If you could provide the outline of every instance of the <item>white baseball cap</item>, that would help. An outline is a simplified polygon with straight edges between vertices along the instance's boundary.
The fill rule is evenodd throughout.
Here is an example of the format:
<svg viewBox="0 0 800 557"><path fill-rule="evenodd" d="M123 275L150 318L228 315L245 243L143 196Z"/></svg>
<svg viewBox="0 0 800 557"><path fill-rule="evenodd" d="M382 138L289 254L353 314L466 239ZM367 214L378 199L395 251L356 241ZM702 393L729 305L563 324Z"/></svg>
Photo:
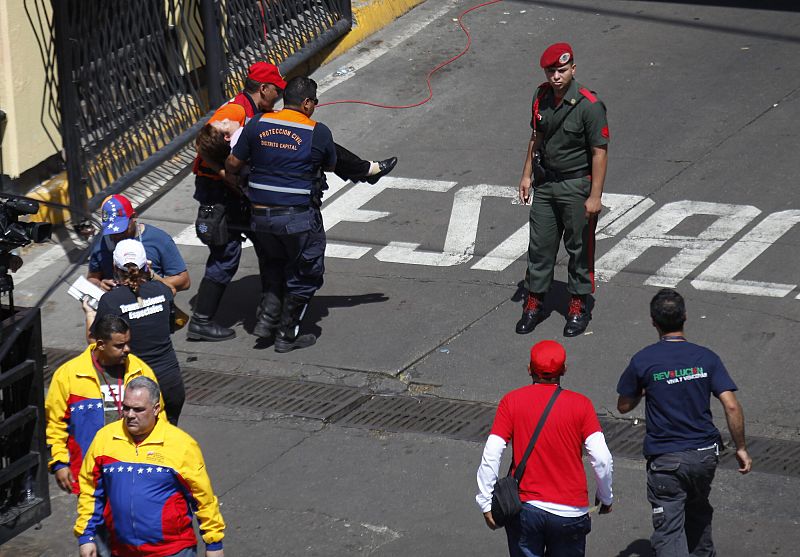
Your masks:
<svg viewBox="0 0 800 557"><path fill-rule="evenodd" d="M143 245L140 241L133 239L124 239L117 243L113 253L113 259L114 263L117 268L124 269L127 264L134 264L140 269L144 269L147 265L147 260L145 250Z"/></svg>

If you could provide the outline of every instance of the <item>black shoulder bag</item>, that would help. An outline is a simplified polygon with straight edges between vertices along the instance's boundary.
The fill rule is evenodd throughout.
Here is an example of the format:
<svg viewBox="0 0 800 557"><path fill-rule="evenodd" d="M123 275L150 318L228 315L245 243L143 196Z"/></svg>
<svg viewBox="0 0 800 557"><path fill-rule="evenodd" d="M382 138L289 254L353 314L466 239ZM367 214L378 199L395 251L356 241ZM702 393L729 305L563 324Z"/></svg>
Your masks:
<svg viewBox="0 0 800 557"><path fill-rule="evenodd" d="M508 475L499 479L495 484L491 504L492 517L496 525L500 527L506 526L522 509L522 503L519 497L519 486L525 470L526 464L549 413L562 389L559 384L551 397L540 419L523 456L513 475L509 471Z"/></svg>

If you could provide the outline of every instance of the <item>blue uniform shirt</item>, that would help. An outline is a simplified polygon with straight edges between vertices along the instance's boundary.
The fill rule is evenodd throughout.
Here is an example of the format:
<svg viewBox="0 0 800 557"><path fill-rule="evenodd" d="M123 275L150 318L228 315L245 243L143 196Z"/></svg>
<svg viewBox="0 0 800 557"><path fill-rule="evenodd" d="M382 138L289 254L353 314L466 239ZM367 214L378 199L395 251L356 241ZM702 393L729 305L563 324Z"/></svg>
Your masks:
<svg viewBox="0 0 800 557"><path fill-rule="evenodd" d="M331 132L325 125L311 120L302 113L291 109L285 109L277 112L264 114L258 120L252 121L246 126L231 153L240 160L250 162L248 198L256 204L289 206L298 205L309 205L315 178L325 168L333 167L336 162L336 153Z"/></svg>
<svg viewBox="0 0 800 557"><path fill-rule="evenodd" d="M619 395L630 398L640 397L643 388L646 393L646 432L643 454L648 457L662 454L706 447L720 441L720 434L713 422L710 406L710 395L717 397L725 391L737 391L736 386L719 357L710 349L688 342L661 341L636 353L618 381L617 391Z"/></svg>
<svg viewBox="0 0 800 557"><path fill-rule="evenodd" d="M141 235L137 238L144 246L147 259L151 262L153 271L160 276L174 276L186 271L187 267L173 239L165 232L151 225L145 225L144 230ZM94 244L89 262L89 272L100 272L104 279L113 278L113 253L114 245L108 236L103 236Z"/></svg>

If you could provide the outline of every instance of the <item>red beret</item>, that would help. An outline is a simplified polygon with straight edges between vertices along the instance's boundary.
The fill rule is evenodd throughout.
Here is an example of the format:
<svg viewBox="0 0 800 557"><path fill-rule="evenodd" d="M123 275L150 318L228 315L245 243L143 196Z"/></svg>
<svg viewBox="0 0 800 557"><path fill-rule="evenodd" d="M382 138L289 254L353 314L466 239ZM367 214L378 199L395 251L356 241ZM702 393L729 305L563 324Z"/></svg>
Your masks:
<svg viewBox="0 0 800 557"><path fill-rule="evenodd" d="M559 67L565 65L573 60L573 51L571 46L567 43L556 43L549 46L543 53L540 59L540 64L542 68L555 67Z"/></svg>
<svg viewBox="0 0 800 557"><path fill-rule="evenodd" d="M283 79L277 66L266 62L256 62L250 66L247 77L260 83L271 83L281 89L286 89L286 81Z"/></svg>
<svg viewBox="0 0 800 557"><path fill-rule="evenodd" d="M531 348L530 359L530 367L532 372L537 374L540 378L551 378L559 376L565 371L566 352L563 346L558 342L551 340L544 340L536 344Z"/></svg>

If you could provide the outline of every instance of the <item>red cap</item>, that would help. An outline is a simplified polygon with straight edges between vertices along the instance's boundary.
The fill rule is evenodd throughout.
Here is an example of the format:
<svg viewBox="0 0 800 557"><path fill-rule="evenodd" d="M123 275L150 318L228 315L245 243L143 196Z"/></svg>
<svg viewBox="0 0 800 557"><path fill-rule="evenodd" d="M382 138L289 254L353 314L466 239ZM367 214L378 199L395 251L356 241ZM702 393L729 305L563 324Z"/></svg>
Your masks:
<svg viewBox="0 0 800 557"><path fill-rule="evenodd" d="M531 348L530 357L530 369L540 377L545 379L559 376L564 373L565 369L566 353L564 347L558 342L551 340L544 340L536 344Z"/></svg>
<svg viewBox="0 0 800 557"><path fill-rule="evenodd" d="M559 67L565 65L573 60L573 51L571 46L567 43L556 43L549 46L542 54L540 60L540 64L542 68L555 67Z"/></svg>
<svg viewBox="0 0 800 557"><path fill-rule="evenodd" d="M266 62L256 62L250 66L247 77L260 83L270 83L282 89L286 89L286 81L283 79L277 66Z"/></svg>

